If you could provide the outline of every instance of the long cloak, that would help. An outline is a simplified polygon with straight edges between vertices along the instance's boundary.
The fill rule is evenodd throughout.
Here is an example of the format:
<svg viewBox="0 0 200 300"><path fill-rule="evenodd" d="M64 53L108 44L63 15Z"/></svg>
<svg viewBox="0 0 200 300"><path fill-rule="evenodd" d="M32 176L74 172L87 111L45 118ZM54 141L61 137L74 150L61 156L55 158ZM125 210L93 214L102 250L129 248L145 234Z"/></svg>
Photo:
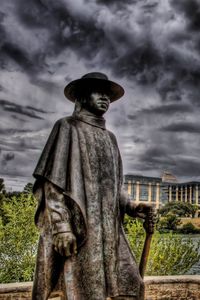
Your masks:
<svg viewBox="0 0 200 300"><path fill-rule="evenodd" d="M58 121L55 125L44 149L34 173L36 180L34 192L38 200L38 208L36 214L36 223L41 229L33 291L33 300L46 300L53 290L61 290L68 300L104 300L108 297L127 296L133 296L139 300L143 299L144 286L135 261L125 237L122 226L122 217L121 213L126 205L120 197L122 186L122 170L120 156L116 140L113 134L105 129L105 122L103 118L93 118L89 116L72 116ZM62 257L53 249L51 228L49 223L48 212L45 206L44 183L46 179L56 185L65 196L66 204L72 215L72 227L78 243L78 254L69 258Z"/></svg>

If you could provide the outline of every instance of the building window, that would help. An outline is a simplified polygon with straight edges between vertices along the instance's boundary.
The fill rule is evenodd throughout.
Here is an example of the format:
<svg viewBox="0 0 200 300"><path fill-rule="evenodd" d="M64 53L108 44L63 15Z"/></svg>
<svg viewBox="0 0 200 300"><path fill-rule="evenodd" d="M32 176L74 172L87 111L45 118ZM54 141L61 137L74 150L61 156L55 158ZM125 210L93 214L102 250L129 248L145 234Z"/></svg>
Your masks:
<svg viewBox="0 0 200 300"><path fill-rule="evenodd" d="M161 189L161 202L165 204L169 201L169 197L168 186L164 185L163 185Z"/></svg>
<svg viewBox="0 0 200 300"><path fill-rule="evenodd" d="M156 196L157 186L156 185L152 185L152 196L151 200L152 202L156 202Z"/></svg>
<svg viewBox="0 0 200 300"><path fill-rule="evenodd" d="M135 183L132 183L131 188L131 196L134 200L136 197L136 187Z"/></svg>
<svg viewBox="0 0 200 300"><path fill-rule="evenodd" d="M172 186L171 189L172 197L172 201L176 201L176 186Z"/></svg>
<svg viewBox="0 0 200 300"><path fill-rule="evenodd" d="M198 186L198 203L200 206L200 186Z"/></svg>
<svg viewBox="0 0 200 300"><path fill-rule="evenodd" d="M148 201L148 185L146 184L141 184L140 187L140 200L144 201Z"/></svg>

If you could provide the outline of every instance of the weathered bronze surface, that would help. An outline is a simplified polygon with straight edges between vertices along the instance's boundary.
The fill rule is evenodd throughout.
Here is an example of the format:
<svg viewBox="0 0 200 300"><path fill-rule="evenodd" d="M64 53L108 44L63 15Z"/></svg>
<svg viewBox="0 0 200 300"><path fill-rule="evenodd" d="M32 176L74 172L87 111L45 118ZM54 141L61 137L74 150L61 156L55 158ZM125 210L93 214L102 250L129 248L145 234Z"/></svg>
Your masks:
<svg viewBox="0 0 200 300"><path fill-rule="evenodd" d="M34 193L38 200L38 207L35 218L37 226L41 229L32 298L34 300L47 300L52 291L61 290L67 300L104 300L108 298L115 299L144 300L144 284L134 257L131 252L122 227L122 222L125 213L133 217L144 218L149 225L153 227L152 212L149 206L142 204L136 206L134 202L130 201L123 190L122 164L116 138L110 131L106 130L103 114L108 110L110 102L115 101L123 95L123 88L117 84L108 80L104 74L98 73L85 74L83 79L75 80L65 88L65 94L71 101L75 101L75 109L73 115L62 119L56 122L43 151L34 173L36 180L34 187Z"/></svg>

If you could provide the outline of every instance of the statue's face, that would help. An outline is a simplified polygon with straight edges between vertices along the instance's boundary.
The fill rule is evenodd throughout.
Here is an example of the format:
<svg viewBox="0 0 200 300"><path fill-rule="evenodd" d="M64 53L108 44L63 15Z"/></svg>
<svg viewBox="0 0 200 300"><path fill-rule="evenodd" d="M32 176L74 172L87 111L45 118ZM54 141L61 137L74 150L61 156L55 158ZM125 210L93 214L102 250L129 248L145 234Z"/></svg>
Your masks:
<svg viewBox="0 0 200 300"><path fill-rule="evenodd" d="M102 92L92 92L90 95L90 96L85 105L86 105L85 108L89 111L95 114L100 116L104 114L108 109L110 104L110 98L106 93Z"/></svg>

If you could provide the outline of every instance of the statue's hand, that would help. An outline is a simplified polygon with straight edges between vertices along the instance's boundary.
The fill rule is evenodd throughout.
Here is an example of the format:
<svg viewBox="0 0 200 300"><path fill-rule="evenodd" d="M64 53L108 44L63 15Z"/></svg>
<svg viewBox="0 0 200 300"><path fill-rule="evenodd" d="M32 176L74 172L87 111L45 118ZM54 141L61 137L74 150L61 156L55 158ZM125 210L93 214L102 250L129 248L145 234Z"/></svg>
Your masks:
<svg viewBox="0 0 200 300"><path fill-rule="evenodd" d="M53 236L53 244L55 249L60 255L68 257L72 255L77 253L77 247L76 238L72 232L65 232L61 233L58 233Z"/></svg>
<svg viewBox="0 0 200 300"><path fill-rule="evenodd" d="M156 215L155 210L151 205L143 203L141 203L136 207L136 211L137 217L141 218L145 220L143 224L145 231L149 233L153 233L154 231L156 220Z"/></svg>
<svg viewBox="0 0 200 300"><path fill-rule="evenodd" d="M143 226L146 232L151 233L155 232L154 231L155 226L156 222L156 214L154 209L152 209L154 208L150 209L147 215L143 224Z"/></svg>

